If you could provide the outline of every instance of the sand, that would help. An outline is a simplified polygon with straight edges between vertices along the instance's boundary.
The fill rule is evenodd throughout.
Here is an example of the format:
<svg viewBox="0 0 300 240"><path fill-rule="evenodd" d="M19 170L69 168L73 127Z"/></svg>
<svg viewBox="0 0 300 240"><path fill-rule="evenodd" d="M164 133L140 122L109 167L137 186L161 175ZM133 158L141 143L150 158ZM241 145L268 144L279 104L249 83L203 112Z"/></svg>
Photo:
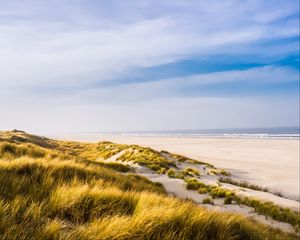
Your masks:
<svg viewBox="0 0 300 240"><path fill-rule="evenodd" d="M202 204L202 200L210 196L207 194L200 194L196 191L192 190L187 190L184 182L180 179L169 178L168 176L148 173L138 173L144 176L153 181L162 183L168 194L178 197L182 199L190 199L204 207L214 211L218 211L235 213L244 215L245 216L253 218L257 221L282 230L282 231L293 232L293 228L290 224L277 221L259 214L255 213L253 208L247 206L241 205L236 205L232 204L226 205L224 204L223 199L214 199L214 205L206 204ZM272 201L272 195L270 199ZM298 202L295 203L298 204Z"/></svg>
<svg viewBox="0 0 300 240"><path fill-rule="evenodd" d="M124 164L127 164L134 168L134 172L147 178L152 181L161 183L164 187L169 195L175 196L184 199L189 199L200 205L213 211L219 211L237 213L254 219L260 222L282 230L284 231L293 232L293 228L290 224L276 221L263 215L259 215L253 208L247 206L235 204L224 204L224 199L221 198L213 200L214 204L203 204L203 199L210 197L208 193L204 194L200 194L196 191L186 189L186 184L183 179L171 178L163 174L158 174L150 169L132 162L127 162ZM275 204L280 206L289 208L297 211L299 208L299 202L277 196L271 193L258 191L239 187L231 184L222 184L222 188L229 189L233 191L237 195L241 197L248 197L255 198L262 201L271 201ZM182 170L187 167L191 167L198 170L201 176L193 176L203 183L210 185L220 186L218 182L218 176L205 174L203 167L204 165L189 163L182 163L177 161L165 152L164 155L168 155L168 158L175 163L178 168ZM124 150L106 159L99 158L97 161L112 162L118 162L118 157L129 150Z"/></svg>
<svg viewBox="0 0 300 240"><path fill-rule="evenodd" d="M264 187L268 187L273 191L279 191L289 198L299 200L300 196L299 175L299 139L244 139L240 138L236 139L228 138L198 138L176 137L160 137L138 136L110 135L79 135L69 137L69 139L84 141L92 141L109 140L115 142L129 144L137 144L151 147L157 150L165 150L214 164L217 168L223 168L230 171L233 177L239 180L244 180Z"/></svg>

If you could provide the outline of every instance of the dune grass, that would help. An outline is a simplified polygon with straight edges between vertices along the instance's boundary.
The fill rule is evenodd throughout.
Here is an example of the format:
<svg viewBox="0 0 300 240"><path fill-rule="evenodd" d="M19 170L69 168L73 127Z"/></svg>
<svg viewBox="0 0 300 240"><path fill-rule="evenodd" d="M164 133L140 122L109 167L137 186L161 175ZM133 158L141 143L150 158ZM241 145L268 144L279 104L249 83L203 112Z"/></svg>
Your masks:
<svg viewBox="0 0 300 240"><path fill-rule="evenodd" d="M190 163L195 164L206 165L206 166L211 168L215 168L212 164L208 163L193 159L181 155L168 152L169 151L162 150L161 153L164 154L165 154L171 158L172 158L178 161L179 162Z"/></svg>
<svg viewBox="0 0 300 240"><path fill-rule="evenodd" d="M249 183L245 181L236 181L229 177L220 177L219 176L218 181L223 183L227 183L238 186L245 188L248 188L254 190L260 191L269 192L269 189L267 187L263 187L253 184Z"/></svg>
<svg viewBox="0 0 300 240"><path fill-rule="evenodd" d="M33 143L1 140L1 145L12 144L1 148L0 167L0 239L38 240L43 239L65 239L69 240L82 239L122 239L173 239L187 240L191 239L216 240L227 239L238 240L251 239L255 240L268 239L298 239L292 234L284 233L235 214L212 212L204 209L191 202L167 196L161 184L154 183L143 177L133 174L124 174L117 171L112 167L92 162L97 153L93 152L98 146L85 145L69 142L53 142L46 140L52 147L44 147L40 144ZM90 158L83 158L85 149L91 149ZM71 150L67 150L67 145L73 146ZM44 155L34 153L42 150ZM60 146L52 149L55 144ZM78 152L80 156L76 156L75 152Z"/></svg>
<svg viewBox="0 0 300 240"><path fill-rule="evenodd" d="M167 175L171 178L184 179L200 175L198 171L195 169L189 168L185 168L187 169L182 170L171 168L167 171L166 170Z"/></svg>
<svg viewBox="0 0 300 240"><path fill-rule="evenodd" d="M175 167L176 169L176 165L171 161L164 157L161 153L154 150L150 148L137 146L135 145L131 145L128 150L117 159L118 161L127 162L132 162L139 165L147 167L152 170L158 172L163 170L161 169L165 169L167 170L171 167Z"/></svg>
<svg viewBox="0 0 300 240"><path fill-rule="evenodd" d="M292 235L273 230L260 224L252 222L241 216L207 211L191 203L168 197L163 194L163 190L158 186L141 178L130 177L129 185L122 183L128 181L127 176L110 172L113 170L103 169L95 169L68 162L61 163L54 161L44 162L40 160L25 158L20 159L1 162L0 169L1 183L5 177L6 181L0 188L0 233L1 239L17 238L22 239L265 239L269 237L273 239L284 237L288 239L293 239ZM124 178L121 182L116 178Z"/></svg>
<svg viewBox="0 0 300 240"><path fill-rule="evenodd" d="M263 202L256 199L250 198L242 198L235 196L235 200L240 204L246 205L254 208L257 213L267 216L271 217L273 219L278 221L290 223L292 225L297 229L299 229L300 225L300 214L289 209L290 208L285 208L278 206L271 202Z"/></svg>
<svg viewBox="0 0 300 240"><path fill-rule="evenodd" d="M182 171L187 175L190 176L200 176L200 174L198 170L190 167L186 168Z"/></svg>
<svg viewBox="0 0 300 240"><path fill-rule="evenodd" d="M253 207L256 212L263 215L270 217L275 220L288 223L295 227L295 229L298 229L300 225L300 213L293 211L288 208L284 208L274 204L275 203L261 201L252 198L237 196L234 191L229 190L224 188L212 185L207 185L201 182L194 178L185 179L186 183L186 188L189 190L197 190L201 194L207 193L213 198L224 198L224 204L232 204L233 200L238 204L247 205L245 206Z"/></svg>
<svg viewBox="0 0 300 240"><path fill-rule="evenodd" d="M230 172L223 169L210 169L208 173L210 175L218 175L229 176L230 174Z"/></svg>
<svg viewBox="0 0 300 240"><path fill-rule="evenodd" d="M204 198L202 202L204 204L209 204L214 205L213 199L210 197L206 197L208 198Z"/></svg>

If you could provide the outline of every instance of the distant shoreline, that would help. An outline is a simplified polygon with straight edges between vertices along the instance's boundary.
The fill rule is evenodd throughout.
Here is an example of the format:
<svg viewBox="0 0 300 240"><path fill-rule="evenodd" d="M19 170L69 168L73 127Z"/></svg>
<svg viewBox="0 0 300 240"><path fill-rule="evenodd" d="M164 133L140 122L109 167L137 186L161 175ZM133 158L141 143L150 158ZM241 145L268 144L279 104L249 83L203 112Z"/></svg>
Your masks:
<svg viewBox="0 0 300 240"><path fill-rule="evenodd" d="M77 133L79 134L73 133L75 134L64 134L54 135L50 137L55 137L61 139L67 138L68 139L73 138L78 139L76 138L90 139L106 137L137 137L135 138L143 137L158 138L156 137L167 138L185 138L198 139L196 138L203 139L253 139L288 140L300 140L300 135L298 134L291 135L283 134L274 135L260 134L225 134L221 135L217 134L152 134L148 134L140 133L142 134L134 133Z"/></svg>
<svg viewBox="0 0 300 240"><path fill-rule="evenodd" d="M58 136L63 137L68 137L72 136L76 137L89 136L93 138L98 137L106 136L113 137L120 137L118 136L127 137L160 137L183 138L202 138L242 139L290 139L300 140L300 127L277 127L275 128L240 128L218 129L201 129L179 130L172 130L150 131L126 131L104 132L74 132L58 134Z"/></svg>

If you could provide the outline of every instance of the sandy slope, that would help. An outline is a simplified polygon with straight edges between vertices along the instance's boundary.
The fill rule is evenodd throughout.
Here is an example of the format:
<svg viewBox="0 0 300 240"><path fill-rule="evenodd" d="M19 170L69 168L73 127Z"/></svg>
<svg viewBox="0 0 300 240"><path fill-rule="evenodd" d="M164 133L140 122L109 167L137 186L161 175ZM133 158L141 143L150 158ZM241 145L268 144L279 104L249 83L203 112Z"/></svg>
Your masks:
<svg viewBox="0 0 300 240"><path fill-rule="evenodd" d="M290 224L276 221L259 214L255 213L253 209L249 207L241 205L223 205L223 199L214 199L214 205L201 204L204 199L210 196L207 194L200 194L195 191L186 189L185 184L182 180L178 179L170 178L165 175L161 175L145 173L138 173L150 179L155 182L159 182L163 184L169 195L170 194L176 196L182 199L190 199L198 203L199 203L203 206L212 210L217 211L231 212L244 215L251 217L260 222L282 230L292 232L294 228Z"/></svg>
<svg viewBox="0 0 300 240"><path fill-rule="evenodd" d="M82 136L72 137L72 139L90 141L108 140L122 143L137 144L145 146L149 146L157 150L167 150L171 152L178 153L193 158L209 162L220 168L228 169L233 175L233 177L259 185L268 187L275 191L280 191L292 199L299 199L300 194L299 191L299 140L271 139L235 139L205 138L191 138L169 137L132 137L117 135L96 135L92 136Z"/></svg>
<svg viewBox="0 0 300 240"><path fill-rule="evenodd" d="M202 204L203 200L209 196L209 194L200 194L196 191L186 189L186 183L181 179L170 178L166 175L158 174L147 168L130 162L126 162L134 168L136 173L152 180L152 181L161 183L169 194L184 199L190 199L204 207L208 208L214 211L222 211L231 212L248 216L255 219L260 222L285 231L293 232L293 228L290 224L276 221L265 216L255 213L254 209L248 206L233 204L224 204L224 199L214 199L214 204L212 205ZM299 208L299 202L276 196L270 193L251 190L252 189L241 188L237 186L229 184L222 184L222 187L233 190L238 195L245 197L258 198L256 199L271 201L281 206L290 208L297 211ZM214 175L204 175L203 165L188 163L180 163L173 159L179 169L183 169L187 167L192 167L198 169L202 176L194 176L200 180L200 181L210 185L217 185L218 176ZM99 159L99 161L112 162L118 162L117 158L128 150L124 150L106 160Z"/></svg>

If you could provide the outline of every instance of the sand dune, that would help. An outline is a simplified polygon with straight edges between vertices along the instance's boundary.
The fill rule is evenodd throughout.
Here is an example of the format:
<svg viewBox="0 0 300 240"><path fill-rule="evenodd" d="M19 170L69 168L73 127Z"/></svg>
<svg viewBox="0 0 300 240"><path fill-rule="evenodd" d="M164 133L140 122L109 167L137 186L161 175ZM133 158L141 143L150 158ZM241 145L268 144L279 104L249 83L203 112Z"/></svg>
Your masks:
<svg viewBox="0 0 300 240"><path fill-rule="evenodd" d="M240 180L244 180L262 186L268 187L274 191L280 191L285 195L292 199L299 199L300 194L299 189L299 140L295 139L243 139L209 138L195 138L173 137L142 137L115 135L87 135L83 136L73 136L68 138L78 140L91 141L108 140L121 143L132 144L138 144L144 146L149 146L157 150L167 150L171 152L178 153L193 158L212 163L217 167L229 170L232 174L232 176Z"/></svg>

